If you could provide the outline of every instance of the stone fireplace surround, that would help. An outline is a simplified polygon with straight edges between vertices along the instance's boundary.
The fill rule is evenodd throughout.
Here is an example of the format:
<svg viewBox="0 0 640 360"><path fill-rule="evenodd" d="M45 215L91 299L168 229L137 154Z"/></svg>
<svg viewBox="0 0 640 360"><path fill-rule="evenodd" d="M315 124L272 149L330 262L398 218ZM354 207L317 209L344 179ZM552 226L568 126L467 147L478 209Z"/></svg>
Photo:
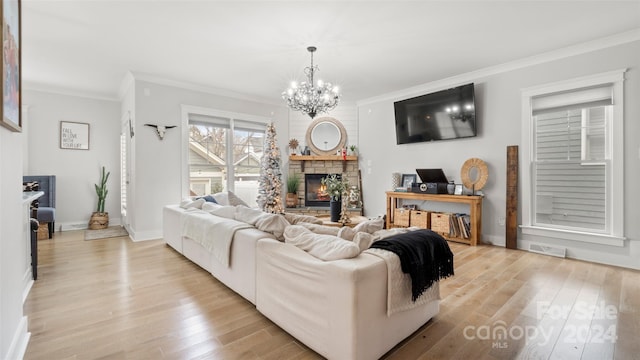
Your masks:
<svg viewBox="0 0 640 360"><path fill-rule="evenodd" d="M288 176L298 175L300 182L297 194L299 201L299 206L295 208L286 208L285 211L290 212L297 212L310 215L329 215L329 209L328 203L324 206L311 206L314 204L305 204L305 174L340 174L347 179L350 185L354 185L359 187L358 164L358 160L342 160L336 157L336 160L296 160L290 159ZM361 208L349 209L349 212L353 215L359 215L361 212ZM301 163L305 162L304 166ZM302 171L303 166L305 171Z"/></svg>

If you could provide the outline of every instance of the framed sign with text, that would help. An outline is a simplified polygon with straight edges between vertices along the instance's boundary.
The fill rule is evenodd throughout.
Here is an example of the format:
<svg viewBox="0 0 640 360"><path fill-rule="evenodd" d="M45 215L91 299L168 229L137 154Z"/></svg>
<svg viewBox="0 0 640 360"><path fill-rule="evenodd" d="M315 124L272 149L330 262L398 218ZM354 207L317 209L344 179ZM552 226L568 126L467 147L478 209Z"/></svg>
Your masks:
<svg viewBox="0 0 640 360"><path fill-rule="evenodd" d="M89 150L89 124L87 123L60 121L60 148L62 149Z"/></svg>

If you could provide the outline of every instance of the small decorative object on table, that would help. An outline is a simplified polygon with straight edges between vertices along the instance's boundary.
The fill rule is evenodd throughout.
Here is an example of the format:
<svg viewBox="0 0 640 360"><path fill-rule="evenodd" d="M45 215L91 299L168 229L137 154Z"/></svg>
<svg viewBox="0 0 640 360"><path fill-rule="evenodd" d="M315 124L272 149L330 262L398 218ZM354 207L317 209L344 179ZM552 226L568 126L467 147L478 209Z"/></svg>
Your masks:
<svg viewBox="0 0 640 360"><path fill-rule="evenodd" d="M357 149L356 145L350 145L349 150L350 148L350 155L356 155L356 149Z"/></svg>
<svg viewBox="0 0 640 360"><path fill-rule="evenodd" d="M360 198L358 186L353 185L350 187L349 194L349 198L348 196L349 202L349 207L352 208L356 208L360 207L361 201L360 203Z"/></svg>
<svg viewBox="0 0 640 360"><path fill-rule="evenodd" d="M456 185L455 184L454 180L450 180L448 184L447 185L447 193L450 194L454 194Z"/></svg>
<svg viewBox="0 0 640 360"><path fill-rule="evenodd" d="M347 207L347 201L342 201L341 204L342 204L341 209L340 217L339 221L343 226L351 222L349 214ZM343 191L343 198L347 198L348 194L346 188Z"/></svg>
<svg viewBox="0 0 640 360"><path fill-rule="evenodd" d="M401 186L401 174L396 172L394 173L392 173L392 185L391 189L395 190Z"/></svg>
<svg viewBox="0 0 640 360"><path fill-rule="evenodd" d="M296 155L296 152L298 148L299 144L298 140L294 138L290 139L290 140L288 145L291 150L291 155Z"/></svg>

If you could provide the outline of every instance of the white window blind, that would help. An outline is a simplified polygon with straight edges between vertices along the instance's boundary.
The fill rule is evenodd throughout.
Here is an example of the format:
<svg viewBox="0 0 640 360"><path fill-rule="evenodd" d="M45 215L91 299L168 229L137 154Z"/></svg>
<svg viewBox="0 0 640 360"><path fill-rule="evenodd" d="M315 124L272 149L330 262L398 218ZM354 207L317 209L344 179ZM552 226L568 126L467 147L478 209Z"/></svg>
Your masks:
<svg viewBox="0 0 640 360"><path fill-rule="evenodd" d="M523 91L523 144L525 148L523 154L531 163L525 169L523 188L524 194L523 233L547 236L554 230L558 231L557 235L592 242L609 243L619 245L622 231L622 189L621 185L622 161L622 90L623 72L617 71L537 87Z"/></svg>

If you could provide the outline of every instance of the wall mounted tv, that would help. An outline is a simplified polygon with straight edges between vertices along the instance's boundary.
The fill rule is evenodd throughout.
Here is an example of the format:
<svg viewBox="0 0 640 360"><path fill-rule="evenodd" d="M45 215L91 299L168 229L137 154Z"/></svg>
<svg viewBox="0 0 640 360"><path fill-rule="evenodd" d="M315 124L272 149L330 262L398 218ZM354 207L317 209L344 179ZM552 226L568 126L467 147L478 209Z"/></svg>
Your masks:
<svg viewBox="0 0 640 360"><path fill-rule="evenodd" d="M476 136L476 123L474 93L474 83L395 102L394 103L396 131L397 144L402 144L471 137Z"/></svg>

